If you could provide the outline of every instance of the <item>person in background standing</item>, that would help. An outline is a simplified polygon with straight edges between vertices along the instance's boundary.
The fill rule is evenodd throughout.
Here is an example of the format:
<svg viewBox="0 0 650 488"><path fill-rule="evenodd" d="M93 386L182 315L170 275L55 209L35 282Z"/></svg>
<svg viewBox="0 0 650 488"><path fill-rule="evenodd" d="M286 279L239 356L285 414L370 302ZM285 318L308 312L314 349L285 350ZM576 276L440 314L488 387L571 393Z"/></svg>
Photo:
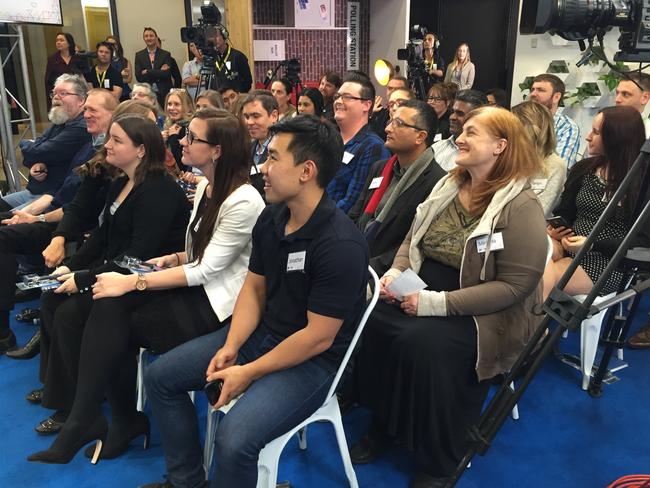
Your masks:
<svg viewBox="0 0 650 488"><path fill-rule="evenodd" d="M445 73L445 62L440 51L440 42L436 35L430 32L425 35L423 42L423 55L427 78L425 81L425 87L427 90L435 83L443 81Z"/></svg>
<svg viewBox="0 0 650 488"><path fill-rule="evenodd" d="M465 41L458 46L453 62L448 66L444 81L447 82L452 82L456 84L460 90L471 89L473 85L475 77L475 66L471 61L470 50L469 46Z"/></svg>
<svg viewBox="0 0 650 488"><path fill-rule="evenodd" d="M50 94L54 87L55 80L62 74L80 74L81 70L78 67L80 60L75 54L75 42L73 37L70 33L62 32L57 33L55 41L57 52L48 57L44 79L47 104L47 110L49 111L51 107L51 101Z"/></svg>
<svg viewBox="0 0 650 488"><path fill-rule="evenodd" d="M169 52L158 47L159 39L155 30L151 27L145 27L143 33L143 38L146 45L146 48L136 53L135 58L135 74L137 81L149 83L156 94L158 102L161 106L164 106L165 98L174 84L172 77L173 73L172 68L176 63ZM180 86L180 75L178 81L178 86Z"/></svg>
<svg viewBox="0 0 650 488"><path fill-rule="evenodd" d="M113 57L111 65L122 75L122 93L119 101L124 101L130 99L131 89L130 84L132 81L132 66L128 59L124 57L123 48L118 37L114 35L108 35L106 41L113 45L114 49Z"/></svg>
<svg viewBox="0 0 650 488"><path fill-rule="evenodd" d="M196 95L200 87L199 86L201 75L201 71L203 59L201 51L197 48L195 43L189 43L189 49L194 58L184 63L182 70L182 82L192 100L195 100Z"/></svg>

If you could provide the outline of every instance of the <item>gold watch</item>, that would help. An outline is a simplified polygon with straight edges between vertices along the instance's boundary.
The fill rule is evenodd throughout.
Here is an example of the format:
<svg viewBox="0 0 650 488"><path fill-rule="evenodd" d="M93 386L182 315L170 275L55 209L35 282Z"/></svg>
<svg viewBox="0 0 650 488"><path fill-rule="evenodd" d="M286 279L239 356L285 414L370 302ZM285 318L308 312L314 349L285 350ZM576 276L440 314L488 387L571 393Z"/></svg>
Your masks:
<svg viewBox="0 0 650 488"><path fill-rule="evenodd" d="M147 283L145 274L141 273L138 273L136 282L135 287L137 291L145 291L147 288Z"/></svg>

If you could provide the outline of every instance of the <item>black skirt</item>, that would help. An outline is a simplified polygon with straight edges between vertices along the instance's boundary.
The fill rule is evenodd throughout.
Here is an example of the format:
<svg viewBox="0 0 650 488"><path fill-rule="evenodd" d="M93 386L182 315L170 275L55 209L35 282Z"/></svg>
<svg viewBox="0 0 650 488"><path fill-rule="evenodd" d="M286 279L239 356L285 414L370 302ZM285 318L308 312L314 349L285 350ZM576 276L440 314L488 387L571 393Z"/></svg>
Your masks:
<svg viewBox="0 0 650 488"><path fill-rule="evenodd" d="M477 339L476 326L471 316L438 317L408 317L397 306L379 302L372 314L363 334L363 343L359 354L355 377L359 402L373 410L375 424L414 453L421 469L437 477L450 476L467 449L466 428L477 421L489 388L486 382L479 383L475 370L477 358ZM419 274L432 291L451 291L459 288L459 272L454 268L426 259Z"/></svg>

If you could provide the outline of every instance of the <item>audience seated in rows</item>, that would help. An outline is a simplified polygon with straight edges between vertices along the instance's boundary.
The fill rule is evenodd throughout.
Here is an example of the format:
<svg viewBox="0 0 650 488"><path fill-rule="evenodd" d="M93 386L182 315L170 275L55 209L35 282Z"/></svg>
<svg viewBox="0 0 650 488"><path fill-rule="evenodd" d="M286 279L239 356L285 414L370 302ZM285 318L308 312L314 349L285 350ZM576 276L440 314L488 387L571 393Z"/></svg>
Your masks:
<svg viewBox="0 0 650 488"><path fill-rule="evenodd" d="M431 86L427 96L427 103L434 109L438 127L437 132L434 136L434 143L450 137L450 123L449 118L451 114L451 106L458 89L456 85L452 83L439 83Z"/></svg>
<svg viewBox="0 0 650 488"><path fill-rule="evenodd" d="M388 104L391 94L397 89L403 89L408 90L409 88L407 79L400 75L396 75L391 77L386 85L386 100L384 101L380 95L375 96L373 111L370 117L369 123L371 128L382 140L386 140L385 128L390 119L389 108Z"/></svg>
<svg viewBox="0 0 650 488"><path fill-rule="evenodd" d="M323 97L324 106L323 109L323 116L328 120L335 123L334 113L333 98L342 84L342 80L339 74L332 71L327 71L321 75L319 83L319 90Z"/></svg>
<svg viewBox="0 0 650 488"><path fill-rule="evenodd" d="M182 161L182 148L179 141L185 137L187 129L187 125L194 111L194 103L185 89L171 89L165 99L165 119L163 127L162 136L171 157L167 157L166 162L167 168L176 171L186 171L189 169Z"/></svg>
<svg viewBox="0 0 650 488"><path fill-rule="evenodd" d="M261 215L252 232L252 251L247 275L228 326L182 345L159 358L147 368L145 383L154 414L161 430L170 483L177 486L201 486L205 477L199 440L196 412L186 392L202 388L206 381L224 380L221 394L214 407L219 408L247 390L220 423L216 435L216 470L210 486L254 488L257 482L257 462L260 451L269 442L311 415L322 403L349 343L364 305L367 279L368 252L365 240L356 227L325 194L325 187L342 164L343 144L334 126L313 116L302 116L285 120L273 126L268 161L261 169L267 182L265 190L268 206ZM156 482L150 488L168 486Z"/></svg>
<svg viewBox="0 0 650 488"><path fill-rule="evenodd" d="M373 411L372 429L350 450L353 463L368 463L376 459L392 440L412 452L420 471L411 484L413 488L440 487L452 473L467 448L466 429L477 421L490 386L489 379L509 370L542 319L531 312L543 300L541 279L546 258L545 222L543 212L534 192L527 187L529 178L540 171L540 162L519 120L503 108L483 107L470 112L457 142L460 149L455 169L438 183L416 214L413 223L389 270L381 278L380 299L367 324L355 371L359 401ZM410 267L427 285L427 289L407 296L394 296L388 286Z"/></svg>
<svg viewBox="0 0 650 488"><path fill-rule="evenodd" d="M273 96L262 93L253 93L246 96L243 101L243 107L242 116L252 141L250 173L251 184L257 189L260 194L264 197L264 182L262 173L260 167L264 164L268 157L268 147L272 134L269 130L278 120L279 115L277 101Z"/></svg>

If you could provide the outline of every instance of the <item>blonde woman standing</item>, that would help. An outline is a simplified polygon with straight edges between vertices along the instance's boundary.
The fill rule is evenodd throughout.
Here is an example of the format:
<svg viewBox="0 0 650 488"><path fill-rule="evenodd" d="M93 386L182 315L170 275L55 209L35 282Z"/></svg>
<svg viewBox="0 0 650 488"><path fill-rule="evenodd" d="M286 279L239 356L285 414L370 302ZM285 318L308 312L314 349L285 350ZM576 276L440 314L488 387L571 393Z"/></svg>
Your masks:
<svg viewBox="0 0 650 488"><path fill-rule="evenodd" d="M454 59L447 69L444 81L456 84L460 90L471 89L473 85L475 77L475 65L471 62L470 49L468 44L465 41L458 46Z"/></svg>

